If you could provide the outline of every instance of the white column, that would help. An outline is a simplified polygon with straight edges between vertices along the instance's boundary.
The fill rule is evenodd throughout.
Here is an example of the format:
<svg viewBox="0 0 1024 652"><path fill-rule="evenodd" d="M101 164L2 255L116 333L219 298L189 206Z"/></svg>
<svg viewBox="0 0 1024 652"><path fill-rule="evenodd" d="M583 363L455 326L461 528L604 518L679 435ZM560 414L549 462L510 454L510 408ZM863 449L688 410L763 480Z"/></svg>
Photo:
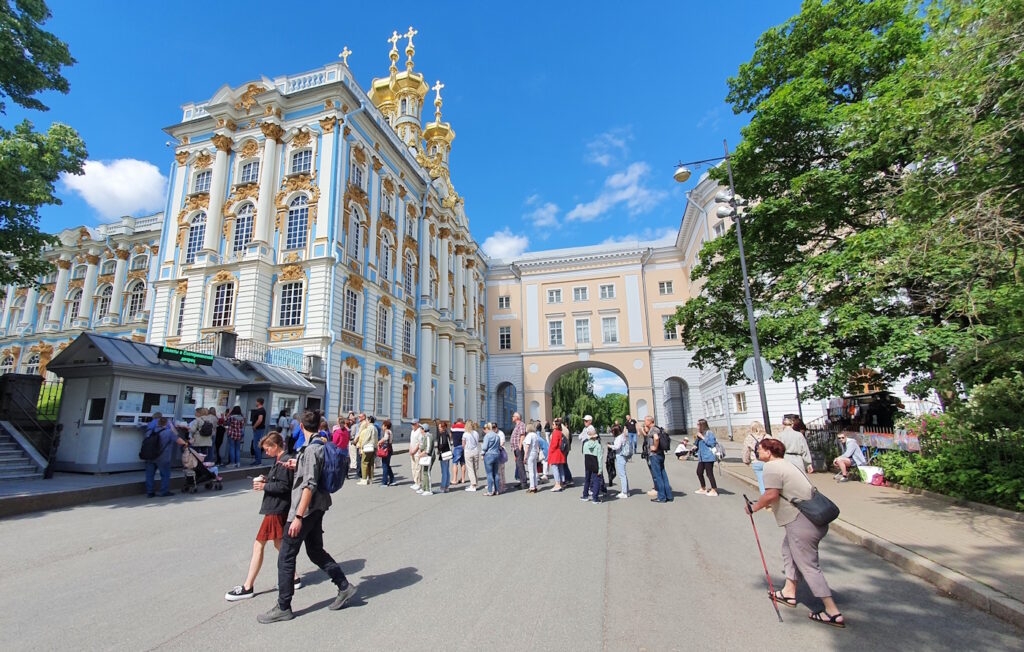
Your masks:
<svg viewBox="0 0 1024 652"><path fill-rule="evenodd" d="M463 259L463 247L459 245L455 248L456 253L455 257L454 300L455 304L454 309L454 319L458 322L465 320L465 307L462 292L462 288L464 285L465 271Z"/></svg>
<svg viewBox="0 0 1024 652"><path fill-rule="evenodd" d="M449 238L447 237L450 232L446 229L440 229L443 236L440 240L440 245L438 251L439 287L438 298L440 309L444 311L450 311L451 307L448 303L449 282L448 277L449 270L448 257Z"/></svg>
<svg viewBox="0 0 1024 652"><path fill-rule="evenodd" d="M429 280L430 258L429 260L430 222L426 219L422 219L420 225L419 252L419 293L421 297L429 298Z"/></svg>
<svg viewBox="0 0 1024 652"><path fill-rule="evenodd" d="M370 176L368 182L368 193L370 209L369 214L369 230L366 238L364 242L367 248L366 261L376 268L378 263L377 256L377 244L379 239L377 226L379 219L380 189L381 178L378 171L374 170L372 164L370 167Z"/></svg>
<svg viewBox="0 0 1024 652"><path fill-rule="evenodd" d="M127 267L127 261L131 254L129 250L119 249L115 252L117 259L114 278L111 302L108 314L120 322L125 289L125 282Z"/></svg>
<svg viewBox="0 0 1024 652"><path fill-rule="evenodd" d="M420 418L431 418L431 389L433 354L433 329L429 326L421 327L418 357L418 375L417 380L418 414L413 417Z"/></svg>
<svg viewBox="0 0 1024 652"><path fill-rule="evenodd" d="M451 336L441 332L439 338L437 355L438 377L438 412L436 417L443 420L450 421L451 417L449 405L450 401L451 369Z"/></svg>
<svg viewBox="0 0 1024 652"><path fill-rule="evenodd" d="M467 309L470 313L467 320L467 328L478 329L477 319L478 313L474 308L474 304L478 304L477 295L478 287L475 275L474 267L467 268L467 300L468 304Z"/></svg>
<svg viewBox="0 0 1024 652"><path fill-rule="evenodd" d="M218 134L212 138L216 151L211 181L209 206L208 206L206 227L204 237L203 250L214 255L219 255L222 237L223 210L228 178L228 160L232 145L232 141L229 136Z"/></svg>
<svg viewBox="0 0 1024 652"><path fill-rule="evenodd" d="M461 343L455 343L455 369L454 392L454 417L464 419L469 418L466 408L465 376L466 370L466 354L465 345Z"/></svg>
<svg viewBox="0 0 1024 652"><path fill-rule="evenodd" d="M61 257L56 263L58 267L58 273L54 293L54 297L46 323L53 325L58 329L60 328L65 300L66 299L71 262Z"/></svg>
<svg viewBox="0 0 1024 652"><path fill-rule="evenodd" d="M182 201L182 196L185 183L187 152L182 150L176 157L178 164L175 170L171 194L171 211L164 217L165 223L164 227L167 234L167 239L162 251L164 264L174 263L175 245L178 235L179 228L178 215ZM114 285L115 294L119 291L118 286Z"/></svg>
<svg viewBox="0 0 1024 652"><path fill-rule="evenodd" d="M91 323L94 296L97 283L99 256L90 252L87 256L88 263L86 276L84 282L79 314L78 320L84 323L88 327Z"/></svg>
<svg viewBox="0 0 1024 652"><path fill-rule="evenodd" d="M12 285L8 285L6 288L6 296L4 304L4 308L0 322L0 330L5 330L17 325L9 324L10 312L11 306L15 299L16 286Z"/></svg>
<svg viewBox="0 0 1024 652"><path fill-rule="evenodd" d="M467 393L468 409L471 419L475 421L479 421L479 383L477 379L477 355L476 351L469 351L467 362L467 383L468 389Z"/></svg>
<svg viewBox="0 0 1024 652"><path fill-rule="evenodd" d="M335 152L335 133L336 119L333 115L320 120L320 125L323 130L320 148L321 165L318 177L320 193L316 209L316 225L314 233L314 241L323 240L329 238L330 208L330 200L334 180L333 167Z"/></svg>
<svg viewBox="0 0 1024 652"><path fill-rule="evenodd" d="M37 309L38 297L38 289L34 286L29 286L27 293L25 307L21 319L20 326L26 328L30 326L32 322ZM37 324L37 329L40 328L41 324Z"/></svg>
<svg viewBox="0 0 1024 652"><path fill-rule="evenodd" d="M283 129L277 124L264 122L261 126L265 138L260 170L260 182L257 203L257 212L253 239L266 245L271 245L271 229L274 222L275 212L274 198L276 182L278 141L283 135Z"/></svg>

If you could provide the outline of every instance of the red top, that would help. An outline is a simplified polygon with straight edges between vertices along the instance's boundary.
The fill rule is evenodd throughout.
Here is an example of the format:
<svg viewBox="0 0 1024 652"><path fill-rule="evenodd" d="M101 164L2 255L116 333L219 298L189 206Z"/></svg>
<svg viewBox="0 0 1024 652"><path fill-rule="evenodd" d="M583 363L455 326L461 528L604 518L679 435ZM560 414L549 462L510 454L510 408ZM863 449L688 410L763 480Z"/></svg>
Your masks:
<svg viewBox="0 0 1024 652"><path fill-rule="evenodd" d="M347 452L349 447L350 435L349 431L347 429L336 426L332 433L332 440L336 447L340 448L343 451Z"/></svg>
<svg viewBox="0 0 1024 652"><path fill-rule="evenodd" d="M560 451L560 444L563 434L559 429L555 429L552 433L549 445L548 460L548 464L564 464L566 461L566 455Z"/></svg>

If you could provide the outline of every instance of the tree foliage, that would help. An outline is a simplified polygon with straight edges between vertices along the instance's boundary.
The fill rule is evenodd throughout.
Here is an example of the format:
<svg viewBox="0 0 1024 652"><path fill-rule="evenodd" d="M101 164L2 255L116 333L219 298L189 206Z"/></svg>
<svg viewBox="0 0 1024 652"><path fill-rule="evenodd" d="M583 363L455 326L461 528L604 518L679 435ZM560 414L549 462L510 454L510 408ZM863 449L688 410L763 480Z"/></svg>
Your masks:
<svg viewBox="0 0 1024 652"><path fill-rule="evenodd" d="M31 121L24 120L12 129L0 124L0 256L7 259L8 263L0 266L0 284L32 284L36 276L50 272L52 267L39 255L44 247L56 241L38 230L39 208L44 205L61 203L54 193L54 184L62 173L81 174L86 148L74 129L56 122L44 133L36 132ZM61 69L74 63L66 44L40 27L51 15L43 0L1 0L0 5L0 114L6 116L6 98L28 109L43 111L49 110L35 95L49 89L68 93L68 83L61 73Z"/></svg>
<svg viewBox="0 0 1024 652"><path fill-rule="evenodd" d="M863 368L874 369L886 383L911 376L909 390L922 395L933 388L948 400L975 385L1023 368L1024 299L1018 259L1024 223L1024 0L949 0L938 2L806 0L797 16L761 36L752 59L730 80L728 98L737 113L750 112L751 120L731 161L738 194L752 200L742 226L763 355L775 365L776 377L818 378L808 393L823 396L845 393L850 378ZM726 236L705 244L692 275L706 279L700 295L678 309L675 318L699 365L724 367L735 381L750 350L736 240Z"/></svg>
<svg viewBox="0 0 1024 652"><path fill-rule="evenodd" d="M564 374L556 381L552 389L553 416L568 418L568 424L571 432L580 432L583 427L583 416L589 414L594 418L594 425L600 430L605 430L617 420L621 425L628 411L628 397L623 394L611 393L603 397L597 397L594 392L594 378L587 369L578 369Z"/></svg>

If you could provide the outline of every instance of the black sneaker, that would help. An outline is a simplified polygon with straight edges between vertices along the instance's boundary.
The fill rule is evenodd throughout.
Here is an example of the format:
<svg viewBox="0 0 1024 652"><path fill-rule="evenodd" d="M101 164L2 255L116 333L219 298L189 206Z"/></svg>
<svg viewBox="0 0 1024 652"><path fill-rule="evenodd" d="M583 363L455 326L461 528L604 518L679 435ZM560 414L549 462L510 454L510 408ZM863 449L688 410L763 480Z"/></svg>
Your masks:
<svg viewBox="0 0 1024 652"><path fill-rule="evenodd" d="M327 607L331 610L338 610L345 606L348 600L355 594L356 590L355 586L350 583L345 589L339 589L337 596L333 602Z"/></svg>
<svg viewBox="0 0 1024 652"><path fill-rule="evenodd" d="M233 588L232 590L225 594L225 599L228 601L237 601L247 599L254 597L254 592L253 588L246 589L240 585Z"/></svg>
<svg viewBox="0 0 1024 652"><path fill-rule="evenodd" d="M258 623L267 624L290 620L294 618L293 612L290 609L286 610L282 610L279 606L275 605L271 610L257 616Z"/></svg>

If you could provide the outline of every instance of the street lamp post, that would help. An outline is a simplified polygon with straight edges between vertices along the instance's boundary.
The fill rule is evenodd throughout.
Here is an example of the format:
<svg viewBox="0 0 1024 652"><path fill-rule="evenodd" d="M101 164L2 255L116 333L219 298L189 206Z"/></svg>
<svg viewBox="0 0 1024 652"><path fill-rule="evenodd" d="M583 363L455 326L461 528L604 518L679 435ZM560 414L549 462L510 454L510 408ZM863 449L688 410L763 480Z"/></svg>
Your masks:
<svg viewBox="0 0 1024 652"><path fill-rule="evenodd" d="M742 221L739 209L745 202L738 199L735 191L729 151L727 141L723 140L725 156L679 164L674 174L675 181L683 183L692 175L687 165L700 165L725 160L727 169L730 191L728 199L716 195L715 202L724 204L715 212L719 218L733 217L736 229L744 291L744 300L749 324L755 371L765 428L768 434L771 434L771 427L762 368L756 320L753 309L743 243L741 223Z"/></svg>

